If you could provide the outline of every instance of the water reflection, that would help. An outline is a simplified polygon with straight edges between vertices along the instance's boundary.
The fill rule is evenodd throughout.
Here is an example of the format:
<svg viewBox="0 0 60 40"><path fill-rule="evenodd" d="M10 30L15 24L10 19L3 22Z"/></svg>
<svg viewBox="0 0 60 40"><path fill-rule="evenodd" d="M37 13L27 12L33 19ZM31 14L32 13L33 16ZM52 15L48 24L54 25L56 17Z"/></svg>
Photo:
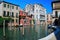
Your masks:
<svg viewBox="0 0 60 40"><path fill-rule="evenodd" d="M46 36L46 31L45 27L47 26L41 25L36 25L35 27L37 34L38 39L42 38Z"/></svg>
<svg viewBox="0 0 60 40"><path fill-rule="evenodd" d="M6 28L6 40L37 40L46 36L46 32L45 25L33 25L35 26L31 25L29 26L27 25L26 25L22 27L12 27L12 30L9 30L9 28Z"/></svg>
<svg viewBox="0 0 60 40"><path fill-rule="evenodd" d="M1 26L0 29L0 39L3 40L3 30Z"/></svg>
<svg viewBox="0 0 60 40"><path fill-rule="evenodd" d="M34 26L30 26L32 25L28 26L25 26L24 33L24 34L25 39L23 40L37 40L37 34L35 30Z"/></svg>

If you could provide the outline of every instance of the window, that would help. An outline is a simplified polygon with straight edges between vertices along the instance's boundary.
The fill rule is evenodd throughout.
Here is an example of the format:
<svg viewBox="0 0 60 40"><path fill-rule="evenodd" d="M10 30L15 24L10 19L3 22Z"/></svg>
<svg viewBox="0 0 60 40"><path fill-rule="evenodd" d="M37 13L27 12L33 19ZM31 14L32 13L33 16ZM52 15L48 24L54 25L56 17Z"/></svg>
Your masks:
<svg viewBox="0 0 60 40"><path fill-rule="evenodd" d="M18 10L18 7L16 7L16 10Z"/></svg>
<svg viewBox="0 0 60 40"><path fill-rule="evenodd" d="M17 18L19 16L17 12L16 15Z"/></svg>
<svg viewBox="0 0 60 40"><path fill-rule="evenodd" d="M45 19L45 15L40 15L40 19Z"/></svg>
<svg viewBox="0 0 60 40"><path fill-rule="evenodd" d="M38 12L38 10L35 11Z"/></svg>
<svg viewBox="0 0 60 40"><path fill-rule="evenodd" d="M58 13L58 17L60 17L60 10Z"/></svg>
<svg viewBox="0 0 60 40"><path fill-rule="evenodd" d="M24 23L28 22L27 21L27 19L24 19Z"/></svg>
<svg viewBox="0 0 60 40"><path fill-rule="evenodd" d="M9 5L7 5L7 8L9 8Z"/></svg>
<svg viewBox="0 0 60 40"><path fill-rule="evenodd" d="M12 6L12 9L14 9L14 6Z"/></svg>
<svg viewBox="0 0 60 40"><path fill-rule="evenodd" d="M3 11L3 16L6 16L6 11Z"/></svg>
<svg viewBox="0 0 60 40"><path fill-rule="evenodd" d="M6 7L6 4L4 4L4 7Z"/></svg>
<svg viewBox="0 0 60 40"><path fill-rule="evenodd" d="M16 19L16 23L18 23L18 19Z"/></svg>
<svg viewBox="0 0 60 40"><path fill-rule="evenodd" d="M11 18L12 15L11 11L9 15L10 15Z"/></svg>
<svg viewBox="0 0 60 40"><path fill-rule="evenodd" d="M12 17L14 17L14 13L12 11Z"/></svg>
<svg viewBox="0 0 60 40"><path fill-rule="evenodd" d="M41 14L42 11L43 10L39 10Z"/></svg>
<svg viewBox="0 0 60 40"><path fill-rule="evenodd" d="M37 21L38 19L38 15L36 15Z"/></svg>
<svg viewBox="0 0 60 40"><path fill-rule="evenodd" d="M9 10L7 13L7 16L9 16Z"/></svg>
<svg viewBox="0 0 60 40"><path fill-rule="evenodd" d="M58 17L58 13L59 12L55 11L55 17Z"/></svg>

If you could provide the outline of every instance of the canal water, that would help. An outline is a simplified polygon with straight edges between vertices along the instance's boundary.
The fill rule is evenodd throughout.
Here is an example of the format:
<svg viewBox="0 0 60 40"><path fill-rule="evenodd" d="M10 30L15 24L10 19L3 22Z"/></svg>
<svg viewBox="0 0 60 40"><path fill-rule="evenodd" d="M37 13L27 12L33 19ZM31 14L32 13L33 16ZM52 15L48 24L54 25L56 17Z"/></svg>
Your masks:
<svg viewBox="0 0 60 40"><path fill-rule="evenodd" d="M35 26L29 25L31 26L26 25L22 27L12 27L11 31L9 27L6 27L5 30L5 39L3 35L3 29L2 31L3 28L1 26L0 31L0 40L4 40L2 39L7 40L37 40L46 36L47 36L47 34L46 25L33 25Z"/></svg>

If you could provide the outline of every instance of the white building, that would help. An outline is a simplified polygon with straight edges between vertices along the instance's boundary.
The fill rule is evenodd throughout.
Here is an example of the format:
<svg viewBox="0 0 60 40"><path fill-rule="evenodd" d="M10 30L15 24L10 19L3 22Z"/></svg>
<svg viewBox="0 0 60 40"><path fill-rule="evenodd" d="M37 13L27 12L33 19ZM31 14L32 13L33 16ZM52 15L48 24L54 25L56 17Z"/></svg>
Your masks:
<svg viewBox="0 0 60 40"><path fill-rule="evenodd" d="M40 23L46 21L46 9L40 4L34 4L34 14L35 20L40 21Z"/></svg>
<svg viewBox="0 0 60 40"><path fill-rule="evenodd" d="M14 20L12 20L12 25L19 25L19 13L20 9L19 6L8 2L2 1L0 3L0 16L3 16L1 17L6 18L10 17Z"/></svg>
<svg viewBox="0 0 60 40"><path fill-rule="evenodd" d="M35 26L35 29L38 34L37 33L38 37L39 38L43 37L41 36L42 32L41 32L43 29L44 33L43 32L44 36L46 33L44 32L47 32L47 27L46 23L47 25L47 20L46 9L40 4L32 4L34 5L28 4L27 6L26 4L25 11L29 13L27 14L31 14L35 16L33 17L35 21ZM36 25L36 24L40 24L38 25Z"/></svg>
<svg viewBox="0 0 60 40"><path fill-rule="evenodd" d="M25 8L25 12L28 12L28 15L30 15L34 13L34 8L32 4L27 4Z"/></svg>
<svg viewBox="0 0 60 40"><path fill-rule="evenodd" d="M42 21L46 21L47 17L46 19L46 10L41 4L37 4L31 5L33 4L28 4L27 6L26 4L25 11L29 13L27 14L33 14L34 16L34 20L35 18L36 23L40 24L40 20L42 23Z"/></svg>

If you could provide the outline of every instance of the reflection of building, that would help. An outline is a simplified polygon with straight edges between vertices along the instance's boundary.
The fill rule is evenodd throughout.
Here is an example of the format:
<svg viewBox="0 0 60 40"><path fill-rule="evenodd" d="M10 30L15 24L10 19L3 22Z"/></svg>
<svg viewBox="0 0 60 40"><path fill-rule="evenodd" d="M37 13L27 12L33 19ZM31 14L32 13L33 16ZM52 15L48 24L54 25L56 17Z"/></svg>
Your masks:
<svg viewBox="0 0 60 40"><path fill-rule="evenodd" d="M0 16L4 17L5 18L11 17L13 20L12 21L12 25L18 25L19 23L19 6L8 2L2 1L0 3Z"/></svg>
<svg viewBox="0 0 60 40"><path fill-rule="evenodd" d="M53 15L53 20L54 22L55 18L58 18L60 15L60 1L53 1L52 3Z"/></svg>
<svg viewBox="0 0 60 40"><path fill-rule="evenodd" d="M52 22L52 15L51 14L47 14L47 24L51 24Z"/></svg>
<svg viewBox="0 0 60 40"><path fill-rule="evenodd" d="M33 4L28 4L27 6L26 4L25 11L28 12L29 16L31 14L35 16L33 16L37 24L40 24L40 22L44 21L42 22L46 21L46 10L41 4L37 4L31 5Z"/></svg>

